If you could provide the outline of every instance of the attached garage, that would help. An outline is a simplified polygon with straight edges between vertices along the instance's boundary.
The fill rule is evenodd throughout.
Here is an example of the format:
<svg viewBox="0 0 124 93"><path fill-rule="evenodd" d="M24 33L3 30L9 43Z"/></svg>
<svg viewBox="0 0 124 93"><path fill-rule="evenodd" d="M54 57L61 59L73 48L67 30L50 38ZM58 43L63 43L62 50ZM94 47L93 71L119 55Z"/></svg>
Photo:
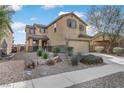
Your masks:
<svg viewBox="0 0 124 93"><path fill-rule="evenodd" d="M77 40L70 40L69 42L69 46L74 48L73 49L73 50L75 53L80 52L86 53L89 52L89 41L79 40L81 41Z"/></svg>

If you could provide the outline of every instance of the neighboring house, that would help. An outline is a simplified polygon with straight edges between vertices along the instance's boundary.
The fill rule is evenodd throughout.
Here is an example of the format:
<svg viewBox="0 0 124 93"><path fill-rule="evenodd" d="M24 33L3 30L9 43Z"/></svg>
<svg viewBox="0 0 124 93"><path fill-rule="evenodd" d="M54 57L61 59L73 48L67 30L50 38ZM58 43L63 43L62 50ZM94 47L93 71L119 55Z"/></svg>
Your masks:
<svg viewBox="0 0 124 93"><path fill-rule="evenodd" d="M13 32L10 26L11 25L7 25L7 27L5 31L4 30L5 34L0 41L0 49L3 49L6 54L10 54L12 52L13 40Z"/></svg>
<svg viewBox="0 0 124 93"><path fill-rule="evenodd" d="M109 48L110 40L108 36L109 35L105 35L105 37L102 32L100 32L98 33L91 39L90 46L91 51L95 51L95 47L99 46L103 46L104 48L104 52L107 52L108 46ZM114 46L112 47L121 46L119 47L124 47L124 36L121 36L121 37L117 44Z"/></svg>
<svg viewBox="0 0 124 93"><path fill-rule="evenodd" d="M64 14L60 16L47 26L43 25L36 24L32 25L34 26L26 25L25 29L26 35L26 50L31 52L36 49L33 47L39 47L43 48L47 46L52 47L58 46L59 47L64 47L67 43L68 41L68 46L73 47L73 51L76 52L89 52L90 44L91 37L86 34L86 30L87 24L76 15L73 13L67 13L69 14Z"/></svg>

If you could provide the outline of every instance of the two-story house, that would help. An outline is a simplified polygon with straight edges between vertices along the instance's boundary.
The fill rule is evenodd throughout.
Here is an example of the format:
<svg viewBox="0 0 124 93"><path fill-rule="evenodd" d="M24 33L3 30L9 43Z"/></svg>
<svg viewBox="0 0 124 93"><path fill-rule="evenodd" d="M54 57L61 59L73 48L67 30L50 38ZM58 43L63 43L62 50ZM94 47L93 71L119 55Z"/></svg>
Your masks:
<svg viewBox="0 0 124 93"><path fill-rule="evenodd" d="M26 50L31 52L31 51L35 50L32 48L35 46L41 47L41 48L45 46L52 46L50 47L59 46L65 46L67 43L68 40L68 46L73 47L73 51L76 52L89 52L90 42L91 37L86 34L86 29L87 25L83 20L73 13L67 13L69 14L64 14L60 16L47 26L43 25L36 24L32 25L34 26L26 25L25 29L26 35Z"/></svg>
<svg viewBox="0 0 124 93"><path fill-rule="evenodd" d="M12 29L8 23L5 31L4 29L4 33L5 33L1 39L0 42L0 49L3 49L4 50L6 54L10 54L12 52L13 40L13 33Z"/></svg>

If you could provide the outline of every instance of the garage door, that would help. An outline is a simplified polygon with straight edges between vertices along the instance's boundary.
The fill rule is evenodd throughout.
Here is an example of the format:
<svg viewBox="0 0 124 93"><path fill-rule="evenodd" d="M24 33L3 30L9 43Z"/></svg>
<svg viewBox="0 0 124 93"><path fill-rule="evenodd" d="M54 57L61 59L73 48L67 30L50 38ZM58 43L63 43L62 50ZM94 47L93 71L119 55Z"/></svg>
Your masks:
<svg viewBox="0 0 124 93"><path fill-rule="evenodd" d="M73 51L76 52L84 52L85 53L89 52L89 42L85 41L69 41L69 46L72 47L73 47Z"/></svg>

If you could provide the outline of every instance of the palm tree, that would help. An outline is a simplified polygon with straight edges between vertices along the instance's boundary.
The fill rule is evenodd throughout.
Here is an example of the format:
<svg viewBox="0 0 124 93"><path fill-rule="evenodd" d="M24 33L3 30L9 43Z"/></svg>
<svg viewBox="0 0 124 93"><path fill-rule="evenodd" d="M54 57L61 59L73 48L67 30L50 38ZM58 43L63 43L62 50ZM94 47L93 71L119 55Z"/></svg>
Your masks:
<svg viewBox="0 0 124 93"><path fill-rule="evenodd" d="M5 34L5 30L6 31L8 25L10 25L11 21L12 23L11 18L12 14L14 14L14 12L11 7L6 5L2 5L1 7L0 5L0 42L2 38Z"/></svg>

